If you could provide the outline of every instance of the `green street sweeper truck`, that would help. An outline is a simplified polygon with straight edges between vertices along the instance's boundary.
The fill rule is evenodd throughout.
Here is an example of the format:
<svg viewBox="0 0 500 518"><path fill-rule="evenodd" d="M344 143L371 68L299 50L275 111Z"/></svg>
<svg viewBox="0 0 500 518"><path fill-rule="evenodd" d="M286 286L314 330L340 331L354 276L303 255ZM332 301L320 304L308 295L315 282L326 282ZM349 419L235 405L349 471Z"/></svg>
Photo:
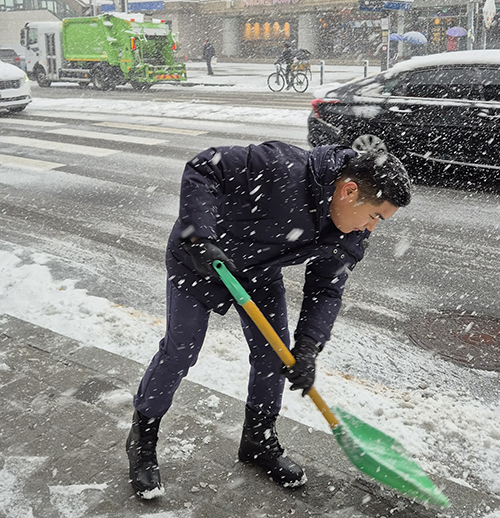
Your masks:
<svg viewBox="0 0 500 518"><path fill-rule="evenodd" d="M154 84L164 82L178 82L186 80L186 66L177 59L177 41L169 24L162 20L145 21L143 15L105 14L93 17L79 18L67 18L59 22L27 22L21 32L21 44L26 48L26 69L29 77L37 81L40 86L49 87L52 82L75 82L84 87L92 83L98 90L111 90L117 86L129 83L137 90L146 90Z"/></svg>

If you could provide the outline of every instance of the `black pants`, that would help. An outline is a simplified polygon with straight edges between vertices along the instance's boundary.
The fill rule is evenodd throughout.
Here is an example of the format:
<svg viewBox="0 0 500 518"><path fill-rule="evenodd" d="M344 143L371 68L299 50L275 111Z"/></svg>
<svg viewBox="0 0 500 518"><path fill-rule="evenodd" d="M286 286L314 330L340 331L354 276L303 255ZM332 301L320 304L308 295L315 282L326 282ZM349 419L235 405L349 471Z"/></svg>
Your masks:
<svg viewBox="0 0 500 518"><path fill-rule="evenodd" d="M212 58L211 56L210 58L206 58L207 70L208 75L213 75L213 72L211 64Z"/></svg>
<svg viewBox="0 0 500 518"><path fill-rule="evenodd" d="M195 364L204 341L209 321L210 311L195 298L177 289L171 282L167 281L167 324L166 335L160 342L159 350L152 360L140 383L138 391L134 398L134 406L139 412L148 417L162 417L170 408L174 394L191 367ZM247 404L254 411L261 412L270 417L277 416L280 412L285 379L281 372L282 362L241 306L236 305L246 340L250 350L249 360L250 364ZM288 348L290 343L284 286L281 281L254 298L255 302Z"/></svg>

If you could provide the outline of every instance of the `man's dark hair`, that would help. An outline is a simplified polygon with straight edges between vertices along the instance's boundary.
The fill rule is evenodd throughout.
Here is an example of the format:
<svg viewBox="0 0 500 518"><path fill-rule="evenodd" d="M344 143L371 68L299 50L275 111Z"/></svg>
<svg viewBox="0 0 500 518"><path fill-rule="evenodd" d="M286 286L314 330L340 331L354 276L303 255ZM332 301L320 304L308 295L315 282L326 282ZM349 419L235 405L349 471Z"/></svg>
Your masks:
<svg viewBox="0 0 500 518"><path fill-rule="evenodd" d="M381 205L385 200L397 207L403 207L408 205L411 200L411 183L407 172L400 160L390 153L372 152L363 154L349 160L341 172L340 178L344 180L350 180L355 182L358 186L361 196L374 205Z"/></svg>

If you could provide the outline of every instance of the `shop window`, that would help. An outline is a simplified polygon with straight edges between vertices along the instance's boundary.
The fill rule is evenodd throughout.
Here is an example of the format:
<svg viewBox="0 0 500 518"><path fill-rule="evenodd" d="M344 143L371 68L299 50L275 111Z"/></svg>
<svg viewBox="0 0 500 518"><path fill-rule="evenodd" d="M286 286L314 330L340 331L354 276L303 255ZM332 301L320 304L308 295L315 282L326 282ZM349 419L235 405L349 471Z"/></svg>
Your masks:
<svg viewBox="0 0 500 518"><path fill-rule="evenodd" d="M286 22L281 26L279 22L269 22L261 23L257 22L253 23L247 22L244 27L243 39L248 41L255 40L283 40L290 39L291 31L290 23Z"/></svg>
<svg viewBox="0 0 500 518"><path fill-rule="evenodd" d="M277 21L273 25L272 30L273 38L279 39L281 30L280 25Z"/></svg>
<svg viewBox="0 0 500 518"><path fill-rule="evenodd" d="M287 22L285 22L283 27L284 37L285 39L289 39L290 37L290 24Z"/></svg>
<svg viewBox="0 0 500 518"><path fill-rule="evenodd" d="M263 26L263 39L270 39L271 35L271 27L270 23L266 22Z"/></svg>
<svg viewBox="0 0 500 518"><path fill-rule="evenodd" d="M249 40L252 39L252 28L250 23L246 23L245 25L244 38L245 40Z"/></svg>

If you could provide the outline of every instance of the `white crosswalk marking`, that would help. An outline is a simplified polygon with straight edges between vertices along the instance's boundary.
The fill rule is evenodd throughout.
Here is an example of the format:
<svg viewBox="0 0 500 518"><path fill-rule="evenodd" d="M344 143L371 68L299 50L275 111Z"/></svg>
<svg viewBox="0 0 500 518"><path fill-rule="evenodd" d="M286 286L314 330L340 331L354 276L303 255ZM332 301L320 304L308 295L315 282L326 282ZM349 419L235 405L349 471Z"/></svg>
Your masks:
<svg viewBox="0 0 500 518"><path fill-rule="evenodd" d="M206 131L194 130L175 128L169 128L161 126L150 126L131 124L124 123L104 122L94 124L97 126L111 127L121 129L127 129L144 131L166 133L184 135L196 136L209 133Z"/></svg>
<svg viewBox="0 0 500 518"><path fill-rule="evenodd" d="M67 112L61 111L52 112L50 111L34 110L30 110L29 114L30 116L39 117L50 118L67 119L71 121L99 121L103 119L103 114L99 113L89 113L74 111Z"/></svg>
<svg viewBox="0 0 500 518"><path fill-rule="evenodd" d="M103 157L112 155L122 152L117 150L79 145L62 142L57 142L45 140L41 140L22 137L18 137L0 136L0 143L10 144L47 150L51 150L76 154L80 154L97 157Z"/></svg>
<svg viewBox="0 0 500 518"><path fill-rule="evenodd" d="M0 154L0 165L11 165L23 167L33 168L45 170L50 170L65 166L66 164L38 160L19 157L8 155Z"/></svg>
<svg viewBox="0 0 500 518"><path fill-rule="evenodd" d="M1 118L1 125L9 125L7 124L16 125L22 125L38 127L52 127L64 125L65 123L52 122L48 121L40 121L28 119L13 119Z"/></svg>
<svg viewBox="0 0 500 518"><path fill-rule="evenodd" d="M125 123L115 122L100 122L104 118L103 114L78 112L56 112L52 113L48 111L35 110L31 110L29 115L39 117L67 119L73 121L77 120L84 121L97 121L93 123L99 126L134 130L183 135L196 136L209 133L207 131L178 128L174 128L158 125L145 125ZM153 120L156 119L161 123L165 123L165 117L141 117Z"/></svg>
<svg viewBox="0 0 500 518"><path fill-rule="evenodd" d="M155 145L167 143L169 141L152 138L147 138L130 135L103 133L67 128L60 128L62 129L50 130L46 133L49 133L87 138L98 139L110 141L121 142L145 145Z"/></svg>

